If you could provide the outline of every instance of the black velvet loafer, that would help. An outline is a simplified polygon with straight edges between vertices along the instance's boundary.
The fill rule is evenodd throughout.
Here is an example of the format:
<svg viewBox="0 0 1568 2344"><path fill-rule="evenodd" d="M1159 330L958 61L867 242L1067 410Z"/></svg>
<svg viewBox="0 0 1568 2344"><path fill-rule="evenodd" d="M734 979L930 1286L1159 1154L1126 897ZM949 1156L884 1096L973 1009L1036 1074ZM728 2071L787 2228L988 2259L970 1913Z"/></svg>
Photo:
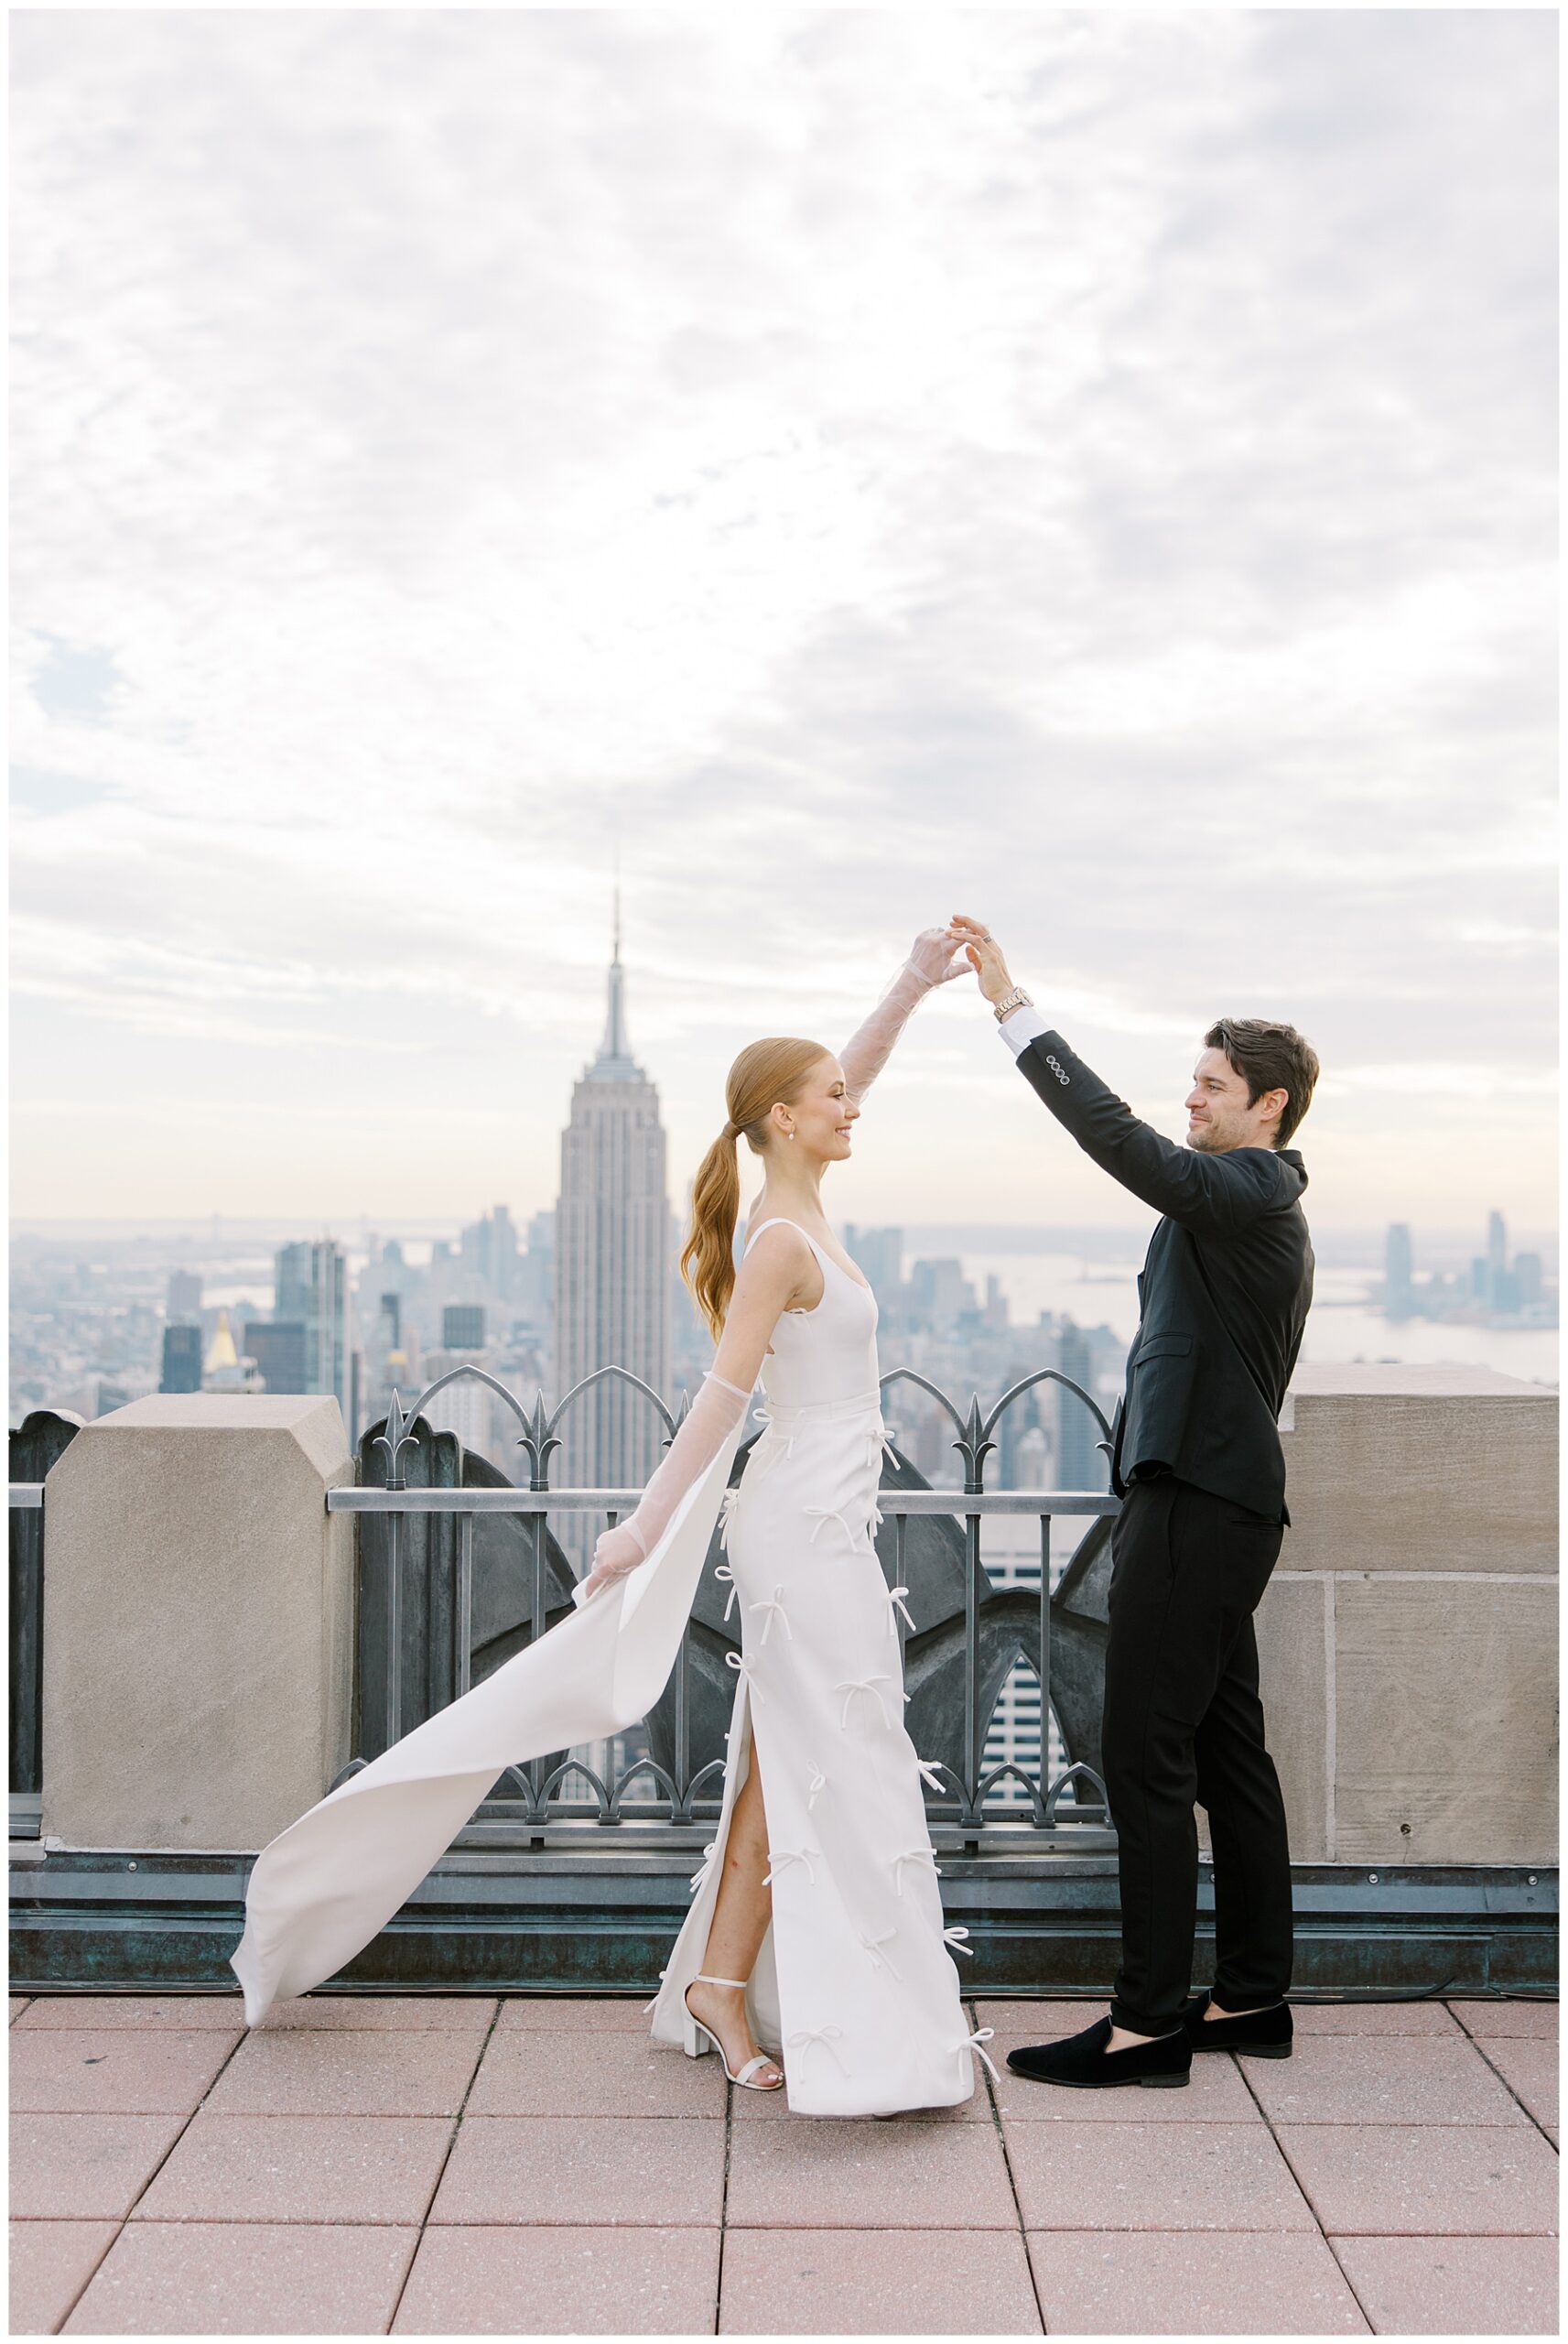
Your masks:
<svg viewBox="0 0 1568 2344"><path fill-rule="evenodd" d="M1112 2029L1108 2016L1075 2036L1033 2046L1018 2046L1007 2053L1007 2066L1013 2073L1029 2079L1080 2089L1099 2089L1138 2085L1147 2088L1184 2088L1190 2078L1191 2047L1184 2026L1167 2035L1142 2039L1136 2045L1112 2052L1106 2049Z"/></svg>
<svg viewBox="0 0 1568 2344"><path fill-rule="evenodd" d="M1195 1997L1184 2013L1184 2028L1193 2051L1231 2051L1260 2057L1286 2058L1292 2055L1293 2022L1289 2004L1284 2000L1258 2012L1208 2020L1206 2015L1212 1995L1205 1991Z"/></svg>

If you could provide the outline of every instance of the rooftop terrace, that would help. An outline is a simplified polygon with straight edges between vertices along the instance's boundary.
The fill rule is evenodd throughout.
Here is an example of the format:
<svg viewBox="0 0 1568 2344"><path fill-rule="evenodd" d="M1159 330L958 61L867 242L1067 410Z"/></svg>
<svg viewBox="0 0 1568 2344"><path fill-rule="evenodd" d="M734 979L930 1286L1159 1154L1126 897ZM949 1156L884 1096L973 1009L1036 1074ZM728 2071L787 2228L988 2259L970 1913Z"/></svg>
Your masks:
<svg viewBox="0 0 1568 2344"><path fill-rule="evenodd" d="M248 2038L234 1997L42 1997L13 2006L13 2333L728 2333L1511 2334L1556 2332L1556 2006L1537 2000L1298 2006L1296 2055L1286 2064L1206 2055L1182 2092L1068 2094L1011 2078L1003 2051L1085 2024L1084 2002L977 2001L1000 2070L965 2108L883 2122L791 2119L778 2099L729 2089L716 2062L650 2046L640 2005L622 1999L322 1996L281 2006Z"/></svg>

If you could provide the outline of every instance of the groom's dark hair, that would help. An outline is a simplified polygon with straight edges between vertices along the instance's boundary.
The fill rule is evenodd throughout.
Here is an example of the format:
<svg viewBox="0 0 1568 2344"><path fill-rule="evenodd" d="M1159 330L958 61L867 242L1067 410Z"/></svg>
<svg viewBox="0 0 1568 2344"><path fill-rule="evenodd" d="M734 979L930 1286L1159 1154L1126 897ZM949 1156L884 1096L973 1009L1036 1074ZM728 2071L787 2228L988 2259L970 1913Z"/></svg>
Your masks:
<svg viewBox="0 0 1568 2344"><path fill-rule="evenodd" d="M1312 1046L1291 1026L1266 1020L1221 1018L1205 1035L1205 1047L1222 1050L1235 1071L1248 1082L1249 1108L1268 1091L1282 1088L1289 1094L1272 1143L1275 1147L1284 1146L1308 1110L1321 1067Z"/></svg>

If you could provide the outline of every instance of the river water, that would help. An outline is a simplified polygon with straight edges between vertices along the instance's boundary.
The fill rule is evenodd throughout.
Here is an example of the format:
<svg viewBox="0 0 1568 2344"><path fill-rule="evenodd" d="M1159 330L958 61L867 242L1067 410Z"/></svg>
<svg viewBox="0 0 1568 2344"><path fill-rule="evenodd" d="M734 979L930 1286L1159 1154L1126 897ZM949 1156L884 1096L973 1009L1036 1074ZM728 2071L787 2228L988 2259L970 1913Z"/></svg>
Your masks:
<svg viewBox="0 0 1568 2344"><path fill-rule="evenodd" d="M1314 1281L1314 1300L1303 1343L1302 1359L1308 1363L1380 1362L1480 1365L1529 1381L1556 1385L1559 1378L1559 1337L1554 1329L1487 1327L1415 1320L1391 1324L1366 1299L1369 1279L1363 1271L1326 1269L1319 1265ZM1130 1251L1124 1263L1089 1262L1070 1254L962 1253L963 1274L983 1300L988 1274L998 1277L1014 1324L1031 1325L1042 1310L1069 1315L1082 1326L1106 1325L1130 1342L1139 1320L1135 1281L1143 1254Z"/></svg>

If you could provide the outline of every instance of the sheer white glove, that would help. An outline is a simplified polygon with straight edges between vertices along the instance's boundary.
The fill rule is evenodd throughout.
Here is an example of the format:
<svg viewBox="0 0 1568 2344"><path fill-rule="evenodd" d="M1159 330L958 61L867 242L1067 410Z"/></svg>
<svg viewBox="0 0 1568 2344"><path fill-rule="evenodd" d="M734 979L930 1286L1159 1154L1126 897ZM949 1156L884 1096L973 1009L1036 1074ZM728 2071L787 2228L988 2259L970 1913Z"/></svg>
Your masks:
<svg viewBox="0 0 1568 2344"><path fill-rule="evenodd" d="M968 972L969 965L963 947L957 945L945 928L933 928L919 932L906 960L880 1002L839 1053L849 1096L859 1106L887 1059L911 1014L928 992Z"/></svg>
<svg viewBox="0 0 1568 2344"><path fill-rule="evenodd" d="M643 1562L654 1546L680 1501L717 1457L727 1438L742 1420L751 1394L709 1372L688 1414L646 1485L637 1507L623 1523L601 1535L596 1543L591 1570L575 1594L579 1603L589 1600L601 1587L628 1575Z"/></svg>

